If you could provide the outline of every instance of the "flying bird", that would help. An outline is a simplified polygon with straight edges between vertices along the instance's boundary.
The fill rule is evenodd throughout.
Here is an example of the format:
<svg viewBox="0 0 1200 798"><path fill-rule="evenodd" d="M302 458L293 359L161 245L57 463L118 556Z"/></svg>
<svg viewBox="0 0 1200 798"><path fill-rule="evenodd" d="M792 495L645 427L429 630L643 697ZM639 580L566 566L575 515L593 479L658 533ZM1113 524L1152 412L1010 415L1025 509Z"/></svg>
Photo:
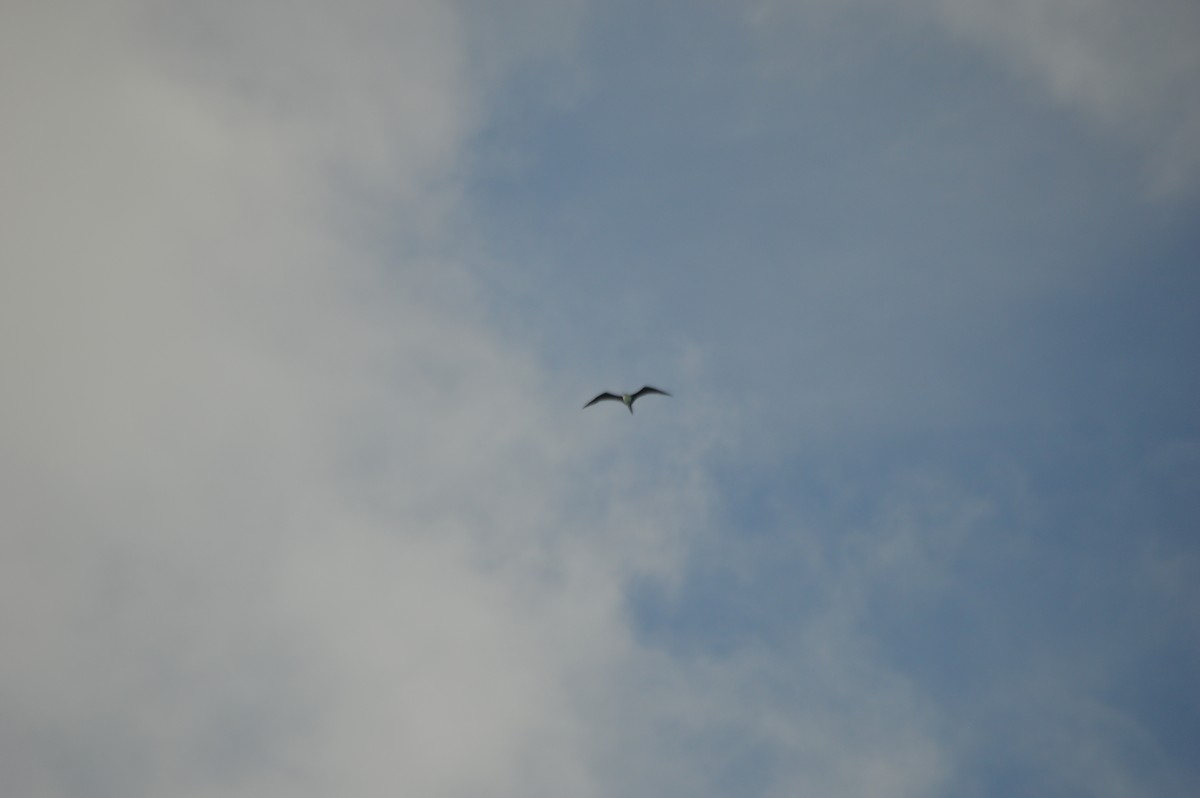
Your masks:
<svg viewBox="0 0 1200 798"><path fill-rule="evenodd" d="M584 405L585 409L603 400L622 401L629 410L632 415L633 411L633 402L640 397L649 394L657 394L667 396L672 394L650 386L645 386L633 394L623 394L619 395L606 392L600 394Z"/></svg>

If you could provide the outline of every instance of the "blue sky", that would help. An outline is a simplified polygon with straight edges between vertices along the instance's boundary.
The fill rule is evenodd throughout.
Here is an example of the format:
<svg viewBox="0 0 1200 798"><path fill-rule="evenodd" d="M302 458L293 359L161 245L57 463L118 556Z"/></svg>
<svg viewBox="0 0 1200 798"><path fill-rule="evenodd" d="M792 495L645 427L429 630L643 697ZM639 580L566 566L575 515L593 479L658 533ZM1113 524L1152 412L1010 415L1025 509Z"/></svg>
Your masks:
<svg viewBox="0 0 1200 798"><path fill-rule="evenodd" d="M0 244L0 476L0 768L20 795L841 796L1193 796L1200 788L1193 752L1200 737L1200 415L1200 231L1200 14L1190 2L942 2L560 3L409 2L154 4L29 3L0 13L0 104L6 118L0 208L10 225ZM587 398L651 383L674 395L640 399L635 414Z"/></svg>

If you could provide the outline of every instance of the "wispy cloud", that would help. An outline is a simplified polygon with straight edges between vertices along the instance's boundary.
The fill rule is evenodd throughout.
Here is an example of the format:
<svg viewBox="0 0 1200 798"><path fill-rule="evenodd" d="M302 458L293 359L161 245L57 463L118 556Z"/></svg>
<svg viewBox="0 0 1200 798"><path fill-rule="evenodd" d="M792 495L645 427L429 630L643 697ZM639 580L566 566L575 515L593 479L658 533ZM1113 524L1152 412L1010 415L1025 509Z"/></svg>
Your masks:
<svg viewBox="0 0 1200 798"><path fill-rule="evenodd" d="M937 18L956 34L987 48L1016 73L1043 86L1048 95L1100 122L1104 127L1144 153L1149 190L1156 195L1168 196L1195 190L1200 171L1200 55L1193 44L1200 35L1200 12L1194 3L1178 0L1160 0L1146 5L1111 0L1104 2L1022 2L1008 5L979 0L944 0L930 4Z"/></svg>

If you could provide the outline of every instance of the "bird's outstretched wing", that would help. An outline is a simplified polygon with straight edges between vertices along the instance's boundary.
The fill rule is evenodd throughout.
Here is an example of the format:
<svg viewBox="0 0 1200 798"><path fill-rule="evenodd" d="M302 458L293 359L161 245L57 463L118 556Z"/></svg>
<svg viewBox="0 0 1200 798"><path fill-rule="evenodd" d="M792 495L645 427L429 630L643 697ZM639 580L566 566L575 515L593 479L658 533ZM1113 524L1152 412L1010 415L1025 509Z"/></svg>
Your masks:
<svg viewBox="0 0 1200 798"><path fill-rule="evenodd" d="M600 394L584 405L584 408L590 407L600 401L605 400L623 401L622 397L611 393L606 392Z"/></svg>
<svg viewBox="0 0 1200 798"><path fill-rule="evenodd" d="M632 399L636 399L644 395L651 394L658 394L666 396L672 396L668 392L649 386L645 386L632 395Z"/></svg>

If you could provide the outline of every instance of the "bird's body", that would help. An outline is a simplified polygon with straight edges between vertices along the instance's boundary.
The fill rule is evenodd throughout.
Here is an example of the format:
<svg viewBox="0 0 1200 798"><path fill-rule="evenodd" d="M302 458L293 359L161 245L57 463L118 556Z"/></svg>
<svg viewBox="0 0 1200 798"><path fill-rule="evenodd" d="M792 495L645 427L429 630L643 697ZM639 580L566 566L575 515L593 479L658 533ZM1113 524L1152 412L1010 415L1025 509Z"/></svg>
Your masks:
<svg viewBox="0 0 1200 798"><path fill-rule="evenodd" d="M607 392L600 394L584 405L585 409L598 402L605 400L621 401L628 408L630 413L633 414L633 402L641 396L649 394L657 394L667 396L671 394L650 386L644 386L635 393L629 394L628 393L619 395Z"/></svg>

